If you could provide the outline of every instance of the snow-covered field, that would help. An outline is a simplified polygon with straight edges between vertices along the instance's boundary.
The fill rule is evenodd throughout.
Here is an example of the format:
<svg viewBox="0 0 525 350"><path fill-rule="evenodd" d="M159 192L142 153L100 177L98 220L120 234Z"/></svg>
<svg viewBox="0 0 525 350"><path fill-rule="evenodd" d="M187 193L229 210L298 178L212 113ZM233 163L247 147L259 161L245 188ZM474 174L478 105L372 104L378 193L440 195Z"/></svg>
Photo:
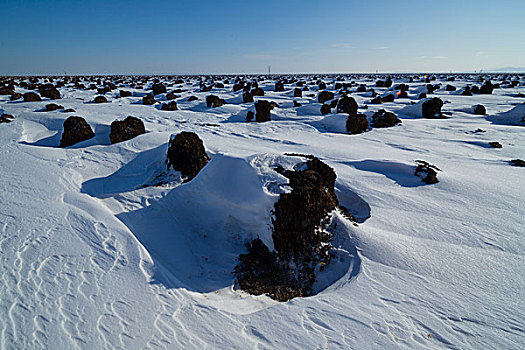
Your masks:
<svg viewBox="0 0 525 350"><path fill-rule="evenodd" d="M427 88L423 78L408 83L408 76L398 76L394 82L410 84L409 97L373 106L369 92L358 93L353 85L349 91L369 118L380 108L397 113L403 124L354 135L345 133L345 114L321 115L315 84L299 98L292 97L295 84L285 84L285 92L273 92L275 80L262 77L259 85L266 91L263 100L276 101L280 107L272 110L272 121L264 123L245 122L247 110L253 110L253 103L242 103L242 91L232 92L232 81L209 92L200 92L198 76L167 88L184 90L176 100L179 111L161 111L159 106L144 106L141 101L154 79L139 90L124 86L106 94L110 103L92 104L97 91L62 87L60 100L36 102L9 101L9 96L0 96L0 112L14 115L14 122L0 124L0 347L8 349L34 349L251 348L310 349L326 348L369 349L391 348L524 349L525 341L525 169L510 165L510 159L525 158L524 98L514 96L525 91L524 76L519 87L495 89L492 95L461 96L463 86L478 85L476 76L464 76L443 84L434 94L445 102L442 110L447 119L420 119L417 96ZM340 217L334 245L338 257L316 283L317 295L279 303L265 296L253 296L234 289L233 269L247 242L259 236L271 246L271 208L287 183L272 170L286 152L313 154L334 168L337 174L336 191L342 204L358 219L357 227ZM203 141L211 160L193 181L183 184L172 173L168 184L150 187L166 174L166 153L170 136L181 131L195 131ZM96 133L96 137L64 149L59 147L63 121L72 114L84 117ZM144 121L147 133L125 142L109 144L110 122L132 115ZM438 167L439 184L427 185L414 175L416 160L424 160ZM335 81L365 83L383 95L389 88L375 88L376 76L324 77L329 91L333 91ZM206 108L205 97L213 93L229 103L217 108ZM76 110L72 113L40 111L51 102ZM488 115L473 115L473 105L484 104ZM134 92L132 97L117 98L120 89ZM445 84L455 85L459 91L445 92ZM502 149L490 148L491 141L501 142ZM187 102L189 95L196 95L200 100ZM165 93L155 97L165 103ZM303 104L294 108L293 99Z"/></svg>

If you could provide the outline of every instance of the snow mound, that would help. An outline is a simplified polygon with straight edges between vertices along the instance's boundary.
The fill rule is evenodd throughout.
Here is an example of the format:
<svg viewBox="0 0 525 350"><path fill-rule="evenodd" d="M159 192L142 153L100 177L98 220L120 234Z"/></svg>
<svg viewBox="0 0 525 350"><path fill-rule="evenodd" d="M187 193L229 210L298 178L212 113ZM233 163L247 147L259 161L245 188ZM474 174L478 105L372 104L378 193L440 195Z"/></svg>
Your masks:
<svg viewBox="0 0 525 350"><path fill-rule="evenodd" d="M433 99L431 98L425 98L412 105L409 105L402 108L397 111L400 116L408 116L412 117L423 118L422 109L422 107L423 103L427 101Z"/></svg>
<svg viewBox="0 0 525 350"><path fill-rule="evenodd" d="M64 130L63 125L68 116L58 112L52 113L29 112L24 115L24 130L19 141L29 145L43 147L59 147L61 138ZM109 136L110 126L100 121L102 120L89 118L87 121L95 133L95 137L84 141L79 142L69 147L76 148L88 147L94 145L110 145ZM73 114L76 116L79 114Z"/></svg>
<svg viewBox="0 0 525 350"><path fill-rule="evenodd" d="M233 281L232 273L235 263L235 257L245 249L245 244L259 236L264 243L272 248L271 232L268 226L274 199L263 190L263 185L257 173L246 160L218 154L201 171L191 182L172 189L161 199L150 202L148 206L134 211L124 212L118 216L130 229L137 238L150 253L159 270L156 277L161 283L176 287L180 287L199 292L210 292L232 285Z"/></svg>
<svg viewBox="0 0 525 350"><path fill-rule="evenodd" d="M273 170L279 166L287 170L301 169L302 166L307 166L304 157L294 156L289 156L266 153L253 156L250 160L250 164L254 167L256 171L261 178L264 184L264 189L267 194L279 197L278 196L283 193L289 193L291 190L288 184L289 180L284 176ZM276 202L279 198L275 198Z"/></svg>
<svg viewBox="0 0 525 350"><path fill-rule="evenodd" d="M82 184L82 192L98 198L106 198L111 196L136 190L144 187L160 185L160 184L173 186L182 184L182 178L180 172L166 169L166 158L167 148L165 144L149 149L134 155L133 159L128 162L114 173L105 177L89 179Z"/></svg>
<svg viewBox="0 0 525 350"><path fill-rule="evenodd" d="M348 114L329 114L320 120L312 122L311 121L311 125L321 130L324 130L328 132L337 133L348 133L346 127L346 123L348 118Z"/></svg>
<svg viewBox="0 0 525 350"><path fill-rule="evenodd" d="M495 124L506 125L510 125L525 126L525 103L516 106L509 111L494 115L489 116L485 119Z"/></svg>

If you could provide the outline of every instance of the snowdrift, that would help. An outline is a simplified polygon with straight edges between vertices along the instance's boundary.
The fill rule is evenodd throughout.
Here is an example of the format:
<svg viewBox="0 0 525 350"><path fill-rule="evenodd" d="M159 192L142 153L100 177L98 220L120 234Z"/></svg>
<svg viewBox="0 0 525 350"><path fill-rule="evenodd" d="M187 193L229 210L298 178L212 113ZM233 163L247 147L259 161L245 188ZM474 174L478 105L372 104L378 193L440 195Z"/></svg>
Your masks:
<svg viewBox="0 0 525 350"><path fill-rule="evenodd" d="M525 126L525 102L516 106L510 110L506 112L501 113L487 116L486 119L494 124L505 125Z"/></svg>
<svg viewBox="0 0 525 350"><path fill-rule="evenodd" d="M154 260L170 273L166 276L159 276L159 280L171 287L181 287L200 292L208 292L220 289L232 284L232 274L236 256L245 249L245 244L259 235L271 248L271 234L268 227L274 198L265 193L259 177L253 168L245 160L217 154L192 181L170 190L165 197L140 210L124 213L117 215L132 231L150 253Z"/></svg>
<svg viewBox="0 0 525 350"><path fill-rule="evenodd" d="M426 98L422 99L416 103L411 105L408 105L396 111L397 114L402 118L407 116L410 117L423 118L422 109L422 104L426 101L431 100L431 98Z"/></svg>

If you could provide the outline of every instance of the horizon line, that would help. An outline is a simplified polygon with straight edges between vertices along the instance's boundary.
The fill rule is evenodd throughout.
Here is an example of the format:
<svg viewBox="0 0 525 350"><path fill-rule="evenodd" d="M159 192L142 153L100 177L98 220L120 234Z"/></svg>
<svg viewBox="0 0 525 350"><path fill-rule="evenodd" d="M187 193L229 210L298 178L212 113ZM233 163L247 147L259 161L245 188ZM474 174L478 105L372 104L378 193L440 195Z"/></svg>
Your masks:
<svg viewBox="0 0 525 350"><path fill-rule="evenodd" d="M246 75L271 76L282 75L358 75L403 74L525 74L525 67L524 69L508 70L496 70L464 71L411 71L403 71L395 72L391 71L379 72L323 72L309 72L293 73L289 72L277 73L250 73L246 72L240 73L85 73L87 74L77 73L69 74L65 72L65 74L1 74L0 77L54 77L77 76L209 76L218 76L223 75L227 76Z"/></svg>

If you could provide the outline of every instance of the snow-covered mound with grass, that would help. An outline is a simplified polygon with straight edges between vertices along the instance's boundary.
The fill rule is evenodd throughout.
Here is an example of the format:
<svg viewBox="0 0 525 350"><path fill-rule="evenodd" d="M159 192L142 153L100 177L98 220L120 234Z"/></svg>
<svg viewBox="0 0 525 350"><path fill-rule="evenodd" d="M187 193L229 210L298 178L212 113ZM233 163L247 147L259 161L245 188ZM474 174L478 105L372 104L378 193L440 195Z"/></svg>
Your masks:
<svg viewBox="0 0 525 350"><path fill-rule="evenodd" d="M254 103L242 103L242 90L233 93L234 77L218 77L225 85L202 93L199 84L213 85L203 77L157 77L176 93L177 111L166 111L142 104L142 99L151 89L154 77L101 77L111 82L120 79L118 88L106 93L107 103L92 103L98 91L79 88L72 81L59 88L62 100L36 102L10 101L8 95L0 95L0 110L15 117L11 123L0 123L0 348L105 349L299 348L520 349L525 345L525 309L523 302L525 259L523 168L510 165L510 159L525 158L525 135L521 126L496 124L491 118L513 118L523 111L524 80L517 87L495 89L492 95L465 96L446 92L443 86L428 97L441 97L447 120L422 119L419 92L426 90L425 78L412 75L391 76L395 84L409 84L408 96L382 105L370 104L370 93L356 93L356 85L348 88L363 113L370 115L383 108L393 112L404 122L396 128L372 129L356 136L346 134L346 114L321 115L317 95L319 78L339 97L334 83L355 81L384 95L395 91L374 86L383 76L300 76L285 84L285 92L274 92L276 77L255 77L266 95L254 98L277 102L267 123L244 122ZM330 214L334 234L331 263L315 277L314 296L278 303L265 296L252 296L236 288L233 273L239 255L246 252L245 244L258 236L272 250L271 211L280 194L289 192L288 180L273 169L301 167L302 158L283 154L313 154L336 170L335 191L341 204L355 217L356 226L339 210ZM211 160L192 181L184 183L179 173L166 167L169 136L188 130L199 135ZM65 118L76 115L84 117L97 136L66 148L58 148ZM147 133L122 143L109 144L110 123L129 116L143 120ZM424 160L439 168L439 183L428 185L415 175L416 160ZM478 76L463 75L453 81L458 90L477 83ZM229 103L218 108L206 108L205 98L212 93ZM304 80L309 88L300 99L291 97L298 80ZM76 111L41 112L51 101ZM488 116L473 115L472 105L484 104ZM33 90L17 85L15 90L21 94ZM166 94L160 93L154 99L166 104ZM132 93L130 97L119 97L120 88ZM494 140L502 144L500 150L488 146ZM432 82L446 84L446 75ZM78 81L89 87L88 77Z"/></svg>

